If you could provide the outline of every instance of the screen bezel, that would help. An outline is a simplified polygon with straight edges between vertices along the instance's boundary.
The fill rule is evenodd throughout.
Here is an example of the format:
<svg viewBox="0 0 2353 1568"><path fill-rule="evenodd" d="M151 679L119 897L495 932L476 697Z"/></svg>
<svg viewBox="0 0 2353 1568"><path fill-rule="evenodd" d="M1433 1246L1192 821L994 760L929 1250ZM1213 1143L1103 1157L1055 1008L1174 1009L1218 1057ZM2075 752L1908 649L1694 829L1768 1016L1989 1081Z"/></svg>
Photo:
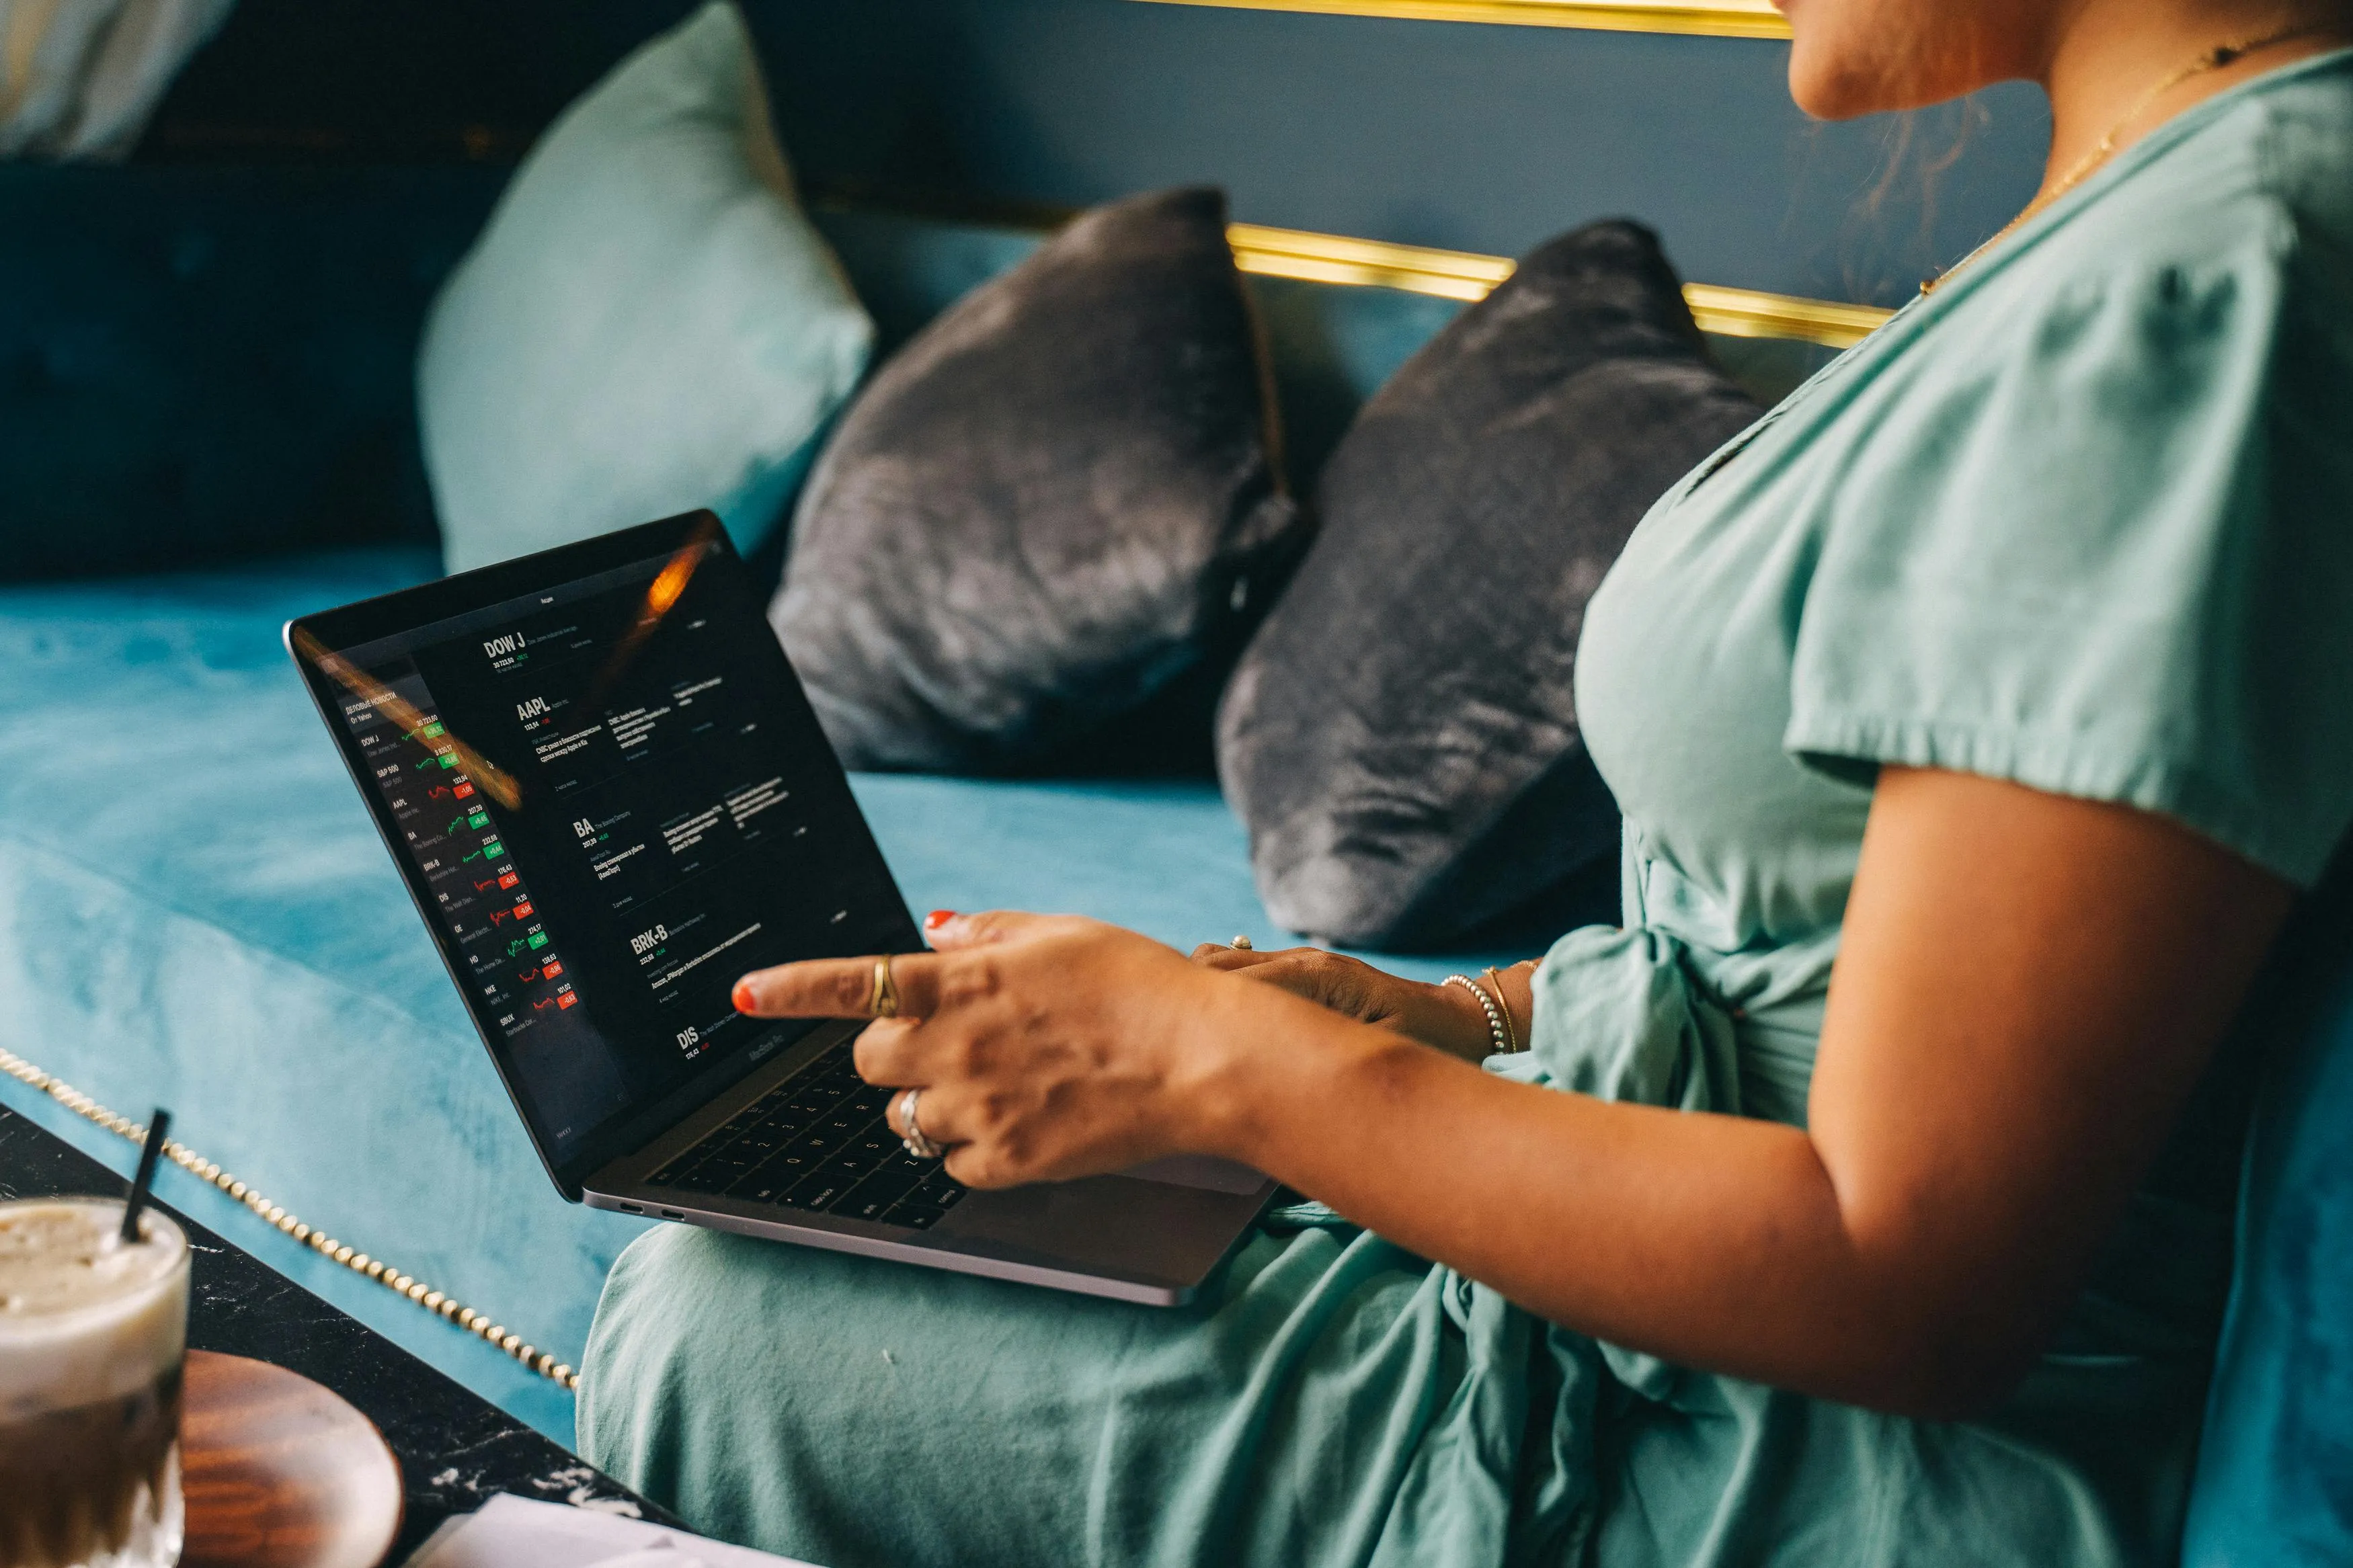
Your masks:
<svg viewBox="0 0 2353 1568"><path fill-rule="evenodd" d="M647 523L290 620L281 633L285 646L456 989L543 1166L566 1201L580 1202L589 1175L681 1121L775 1057L723 1058L656 1100L637 1101L602 1124L568 1160L555 1160L526 1110L529 1100L497 1047L497 1025L470 986L435 916L432 893L403 847L388 808L370 784L356 738L340 718L343 689L297 650L298 633L332 652L405 635L458 617L709 542L712 556L701 569L745 574L747 571L716 517L707 509ZM819 748L839 773L839 759L811 716L799 738ZM897 904L903 921L902 951L920 951L921 937L900 891ZM800 681L773 636L764 641L796 689ZM844 826L872 838L862 817Z"/></svg>

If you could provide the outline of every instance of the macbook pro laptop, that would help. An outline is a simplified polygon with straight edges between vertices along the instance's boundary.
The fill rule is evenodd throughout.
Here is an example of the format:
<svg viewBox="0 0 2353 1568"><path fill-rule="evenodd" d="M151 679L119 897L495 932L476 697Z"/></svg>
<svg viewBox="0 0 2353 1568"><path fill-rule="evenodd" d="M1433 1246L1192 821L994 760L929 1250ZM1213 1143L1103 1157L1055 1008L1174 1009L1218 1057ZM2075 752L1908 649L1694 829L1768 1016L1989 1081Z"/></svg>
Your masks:
<svg viewBox="0 0 2353 1568"><path fill-rule="evenodd" d="M290 622L285 638L552 1179L567 1199L622 1212L1149 1304L1182 1304L1244 1234L1275 1190L1257 1173L1208 1157L1166 1160L1127 1173L991 1192L964 1190L937 1161L913 1158L882 1121L889 1091L860 1081L849 1059L860 1022L754 1019L734 1012L730 991L744 972L793 960L919 951L919 933L814 714L764 615L763 598L712 514L701 512L624 531Z"/></svg>

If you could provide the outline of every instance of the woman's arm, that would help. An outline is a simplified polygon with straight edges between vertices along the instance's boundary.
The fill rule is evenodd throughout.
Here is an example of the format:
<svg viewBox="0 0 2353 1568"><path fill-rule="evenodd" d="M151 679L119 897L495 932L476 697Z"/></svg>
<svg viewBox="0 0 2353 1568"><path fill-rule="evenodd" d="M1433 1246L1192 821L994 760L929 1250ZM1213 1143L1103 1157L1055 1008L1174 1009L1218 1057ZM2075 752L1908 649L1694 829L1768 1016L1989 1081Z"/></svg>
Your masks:
<svg viewBox="0 0 2353 1568"><path fill-rule="evenodd" d="M884 1021L860 1040L860 1068L874 1082L924 1086L920 1118L960 1178L987 1185L1113 1169L1182 1148L1245 1160L1415 1251L1454 1266L1553 1321L1668 1359L1861 1405L1926 1416L1967 1414L2001 1396L2066 1305L2240 1001L2291 902L2286 886L2189 831L2155 816L1961 774L1889 769L1881 779L1849 908L1812 1090L1809 1128L1606 1102L1516 1084L1277 990L1187 965L1166 948L1090 922L979 916L945 932L953 951L899 960L899 986L925 1021ZM762 1014L862 1014L872 966L853 962L792 965L748 978L744 999Z"/></svg>
<svg viewBox="0 0 2353 1568"><path fill-rule="evenodd" d="M1488 1014L1476 996L1459 985L1425 984L1393 975L1353 957L1311 947L1261 952L1209 942L1193 951L1193 963L1275 985L1328 1009L1404 1036L1472 1062L1480 1061L1501 1049ZM1518 1048L1526 1048L1533 1012L1533 974L1535 960L1483 972L1476 982L1504 1012Z"/></svg>

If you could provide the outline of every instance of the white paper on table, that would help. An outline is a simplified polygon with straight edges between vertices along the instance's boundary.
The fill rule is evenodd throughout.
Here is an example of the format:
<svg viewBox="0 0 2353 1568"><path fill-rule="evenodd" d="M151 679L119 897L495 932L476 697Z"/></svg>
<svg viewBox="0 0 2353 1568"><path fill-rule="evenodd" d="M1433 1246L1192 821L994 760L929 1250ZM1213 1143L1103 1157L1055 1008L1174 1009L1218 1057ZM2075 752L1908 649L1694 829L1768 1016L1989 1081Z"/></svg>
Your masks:
<svg viewBox="0 0 2353 1568"><path fill-rule="evenodd" d="M410 1560L407 1568L812 1568L809 1564L712 1541L640 1521L501 1493L474 1513L443 1525Z"/></svg>

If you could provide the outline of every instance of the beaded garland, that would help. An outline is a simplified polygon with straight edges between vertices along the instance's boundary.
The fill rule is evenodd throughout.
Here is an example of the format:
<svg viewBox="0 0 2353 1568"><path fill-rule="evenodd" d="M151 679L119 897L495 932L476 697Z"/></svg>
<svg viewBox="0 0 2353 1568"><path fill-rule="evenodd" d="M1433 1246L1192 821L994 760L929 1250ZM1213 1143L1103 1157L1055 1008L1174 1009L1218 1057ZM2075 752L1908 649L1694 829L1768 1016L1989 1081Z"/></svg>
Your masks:
<svg viewBox="0 0 2353 1568"><path fill-rule="evenodd" d="M568 1391L577 1391L578 1373L480 1311L462 1305L448 1294L313 1227L180 1142L166 1139L162 1151L174 1164L216 1187L294 1240L396 1292L426 1310L480 1338ZM46 1094L86 1120L136 1144L144 1142L146 1129L13 1053L0 1047L0 1071Z"/></svg>

